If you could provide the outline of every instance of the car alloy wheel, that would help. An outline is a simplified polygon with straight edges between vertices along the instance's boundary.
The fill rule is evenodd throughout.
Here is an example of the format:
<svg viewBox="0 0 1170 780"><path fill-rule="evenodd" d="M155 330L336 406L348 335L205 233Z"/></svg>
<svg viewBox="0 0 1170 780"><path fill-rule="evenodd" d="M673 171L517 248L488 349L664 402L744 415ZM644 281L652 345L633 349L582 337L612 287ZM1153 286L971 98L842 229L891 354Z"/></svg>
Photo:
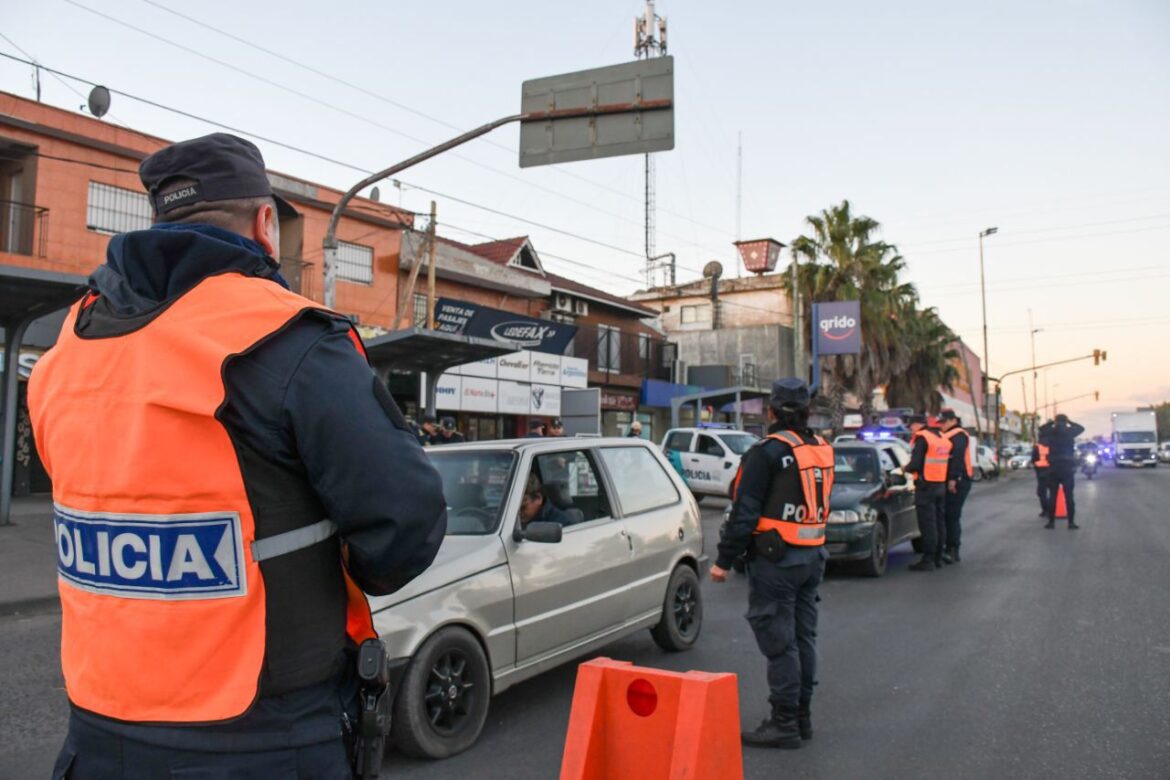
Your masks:
<svg viewBox="0 0 1170 780"><path fill-rule="evenodd" d="M651 629L652 636L657 644L665 650L673 652L685 650L693 646L700 634L702 622L702 601L698 578L695 570L685 563L681 563L676 566L669 579L663 605L662 616L658 624Z"/></svg>
<svg viewBox="0 0 1170 780"><path fill-rule="evenodd" d="M475 694L475 683L466 677L468 660L464 654L458 650L451 650L441 656L431 669L425 699L428 719L435 731L446 736L455 733L469 714L469 705Z"/></svg>

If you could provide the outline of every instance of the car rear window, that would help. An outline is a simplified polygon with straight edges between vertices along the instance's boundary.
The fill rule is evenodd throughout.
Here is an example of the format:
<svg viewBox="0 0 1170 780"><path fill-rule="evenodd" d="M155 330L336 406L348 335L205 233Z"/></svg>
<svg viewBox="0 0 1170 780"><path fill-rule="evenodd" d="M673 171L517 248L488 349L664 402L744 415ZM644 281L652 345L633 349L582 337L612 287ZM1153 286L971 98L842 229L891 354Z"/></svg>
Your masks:
<svg viewBox="0 0 1170 780"><path fill-rule="evenodd" d="M648 511L677 503L681 497L673 481L668 475L660 462L648 449L641 447L607 447L600 450L601 458L612 480L624 514L629 515Z"/></svg>
<svg viewBox="0 0 1170 780"><path fill-rule="evenodd" d="M428 449L427 453L441 478L448 511L447 535L471 535L492 533L496 528L506 501L515 459L512 451L447 451Z"/></svg>
<svg viewBox="0 0 1170 780"><path fill-rule="evenodd" d="M664 449L669 450L689 451L695 434L688 432L674 432L668 436L664 445Z"/></svg>

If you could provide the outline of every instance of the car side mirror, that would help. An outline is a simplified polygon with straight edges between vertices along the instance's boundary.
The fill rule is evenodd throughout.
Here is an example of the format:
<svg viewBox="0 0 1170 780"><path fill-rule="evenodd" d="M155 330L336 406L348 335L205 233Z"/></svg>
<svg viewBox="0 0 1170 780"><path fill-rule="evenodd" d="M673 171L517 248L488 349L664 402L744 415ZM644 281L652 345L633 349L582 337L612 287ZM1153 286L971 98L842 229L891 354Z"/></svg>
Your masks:
<svg viewBox="0 0 1170 780"><path fill-rule="evenodd" d="M513 536L515 541L527 541L537 543L558 543L562 541L563 528L560 523L547 521L533 521L523 526L517 524Z"/></svg>
<svg viewBox="0 0 1170 780"><path fill-rule="evenodd" d="M891 470L888 475L889 483L892 486L903 486L907 484L908 480L904 472L901 468L896 468L898 469Z"/></svg>

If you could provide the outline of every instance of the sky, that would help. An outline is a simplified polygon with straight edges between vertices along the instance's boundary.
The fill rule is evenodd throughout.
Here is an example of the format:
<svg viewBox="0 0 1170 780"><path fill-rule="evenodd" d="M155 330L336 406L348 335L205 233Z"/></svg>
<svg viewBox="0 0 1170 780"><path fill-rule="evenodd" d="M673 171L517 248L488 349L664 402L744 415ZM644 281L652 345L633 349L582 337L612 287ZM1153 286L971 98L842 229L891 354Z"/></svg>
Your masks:
<svg viewBox="0 0 1170 780"><path fill-rule="evenodd" d="M1170 399L1170 251L1170 5L1163 0L1038 0L1031 2L769 2L707 3L659 0L675 65L676 147L656 155L657 251L678 253L681 279L694 278L711 259L735 274L734 240L771 236L786 243L805 231L804 218L844 199L882 225L882 238L899 246L923 301L982 355L978 233L997 226L984 245L990 373L997 376L1031 366L1031 329L1039 364L1106 350L1106 363L1081 362L1040 372L1038 401L1067 400L1059 409L1104 434L1110 412ZM516 112L523 80L632 60L633 22L644 0L399 3L364 1L340 3L137 0L0 0L0 52L29 55L49 67L329 158L332 162L259 140L270 168L340 188L471 127ZM382 185L383 200L423 213L435 199L441 233L466 242L528 234L548 269L620 294L638 289L643 265L643 160L636 156L520 170L514 125L401 174L400 186ZM175 140L213 132L215 126L115 95L107 121ZM90 87L42 73L43 101L76 111ZM0 89L33 98L32 68L0 60ZM1030 371L1026 393L1015 374L1003 383L1009 408L1032 408ZM737 145L742 147L741 199L737 197Z"/></svg>

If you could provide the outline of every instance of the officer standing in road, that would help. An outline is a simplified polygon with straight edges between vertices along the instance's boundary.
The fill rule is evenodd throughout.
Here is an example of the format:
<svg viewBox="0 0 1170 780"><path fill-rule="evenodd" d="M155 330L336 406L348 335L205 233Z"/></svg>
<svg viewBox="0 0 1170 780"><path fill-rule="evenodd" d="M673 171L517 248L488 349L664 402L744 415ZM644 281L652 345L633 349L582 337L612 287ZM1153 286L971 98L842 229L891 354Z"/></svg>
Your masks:
<svg viewBox="0 0 1170 780"><path fill-rule="evenodd" d="M911 459L905 470L915 476L915 504L921 538L922 558L908 568L914 571L932 571L950 560L949 556L944 557L943 550L946 540L946 510L945 506L949 463L952 446L951 441L943 436L936 426L936 421L917 414L909 419L908 423L913 434L912 441L913 447Z"/></svg>
<svg viewBox="0 0 1170 780"><path fill-rule="evenodd" d="M272 192L259 149L241 138L218 133L160 149L139 166L157 225L111 238L105 263L90 276L88 293L69 312L55 347L38 362L29 384L29 405L39 452L52 478L62 620L61 663L71 708L68 733L53 776L79 780L133 777L350 778L343 736L342 696L355 674L351 652L375 634L365 595L396 592L430 565L445 535L446 515L441 482L385 386L372 372L349 320L289 291L279 272L279 216L292 208Z"/></svg>
<svg viewBox="0 0 1170 780"><path fill-rule="evenodd" d="M747 616L760 650L766 658L771 714L756 730L741 735L747 745L793 749L812 738L811 700L816 679L817 592L828 556L823 547L834 474L833 448L808 428L810 392L803 380L791 378L774 381L768 406L769 434L745 454L732 489L734 500L731 516L719 540L717 562L710 570L711 580L723 583L735 559L748 553L749 605Z"/></svg>
<svg viewBox="0 0 1170 780"><path fill-rule="evenodd" d="M1063 489L1068 515L1068 526L1069 530L1079 528L1075 521L1074 487L1078 461L1075 445L1075 439L1085 431L1084 427L1069 420L1066 415L1058 414L1054 421L1044 424L1039 431L1039 441L1049 447L1048 459L1050 465L1047 477L1047 521L1045 528L1054 528L1054 523L1058 492Z"/></svg>
<svg viewBox="0 0 1170 780"><path fill-rule="evenodd" d="M1037 493L1040 503L1040 516L1046 518L1048 513L1048 505L1049 501L1047 477L1050 465L1048 458L1050 449L1047 444L1037 441L1032 448L1031 460L1036 474L1037 484Z"/></svg>
<svg viewBox="0 0 1170 780"><path fill-rule="evenodd" d="M952 447L948 462L947 491L945 498L945 521L946 541L941 559L945 562L949 559L955 563L960 563L961 525L962 510L972 486L973 467L971 461L969 436L962 426L961 421L952 409L945 408L940 411L939 419L942 435L950 441Z"/></svg>

